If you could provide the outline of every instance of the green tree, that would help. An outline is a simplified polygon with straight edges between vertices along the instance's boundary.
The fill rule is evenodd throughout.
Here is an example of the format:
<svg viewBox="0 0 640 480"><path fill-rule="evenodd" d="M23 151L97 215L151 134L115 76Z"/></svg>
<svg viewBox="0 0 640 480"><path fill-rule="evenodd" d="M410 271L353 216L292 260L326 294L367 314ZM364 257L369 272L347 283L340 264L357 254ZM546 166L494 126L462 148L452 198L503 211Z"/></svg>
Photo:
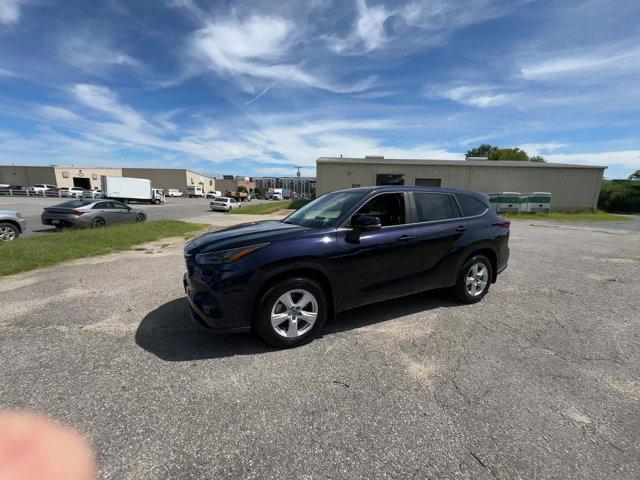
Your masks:
<svg viewBox="0 0 640 480"><path fill-rule="evenodd" d="M507 160L524 161L528 161L529 158L526 152L517 148L498 148L489 156L489 160Z"/></svg>
<svg viewBox="0 0 640 480"><path fill-rule="evenodd" d="M638 170L632 174L628 177L628 180L633 181L640 181L640 170Z"/></svg>
<svg viewBox="0 0 640 480"><path fill-rule="evenodd" d="M254 197L257 198L262 198L263 193L261 188L260 187L256 187L254 190Z"/></svg>
<svg viewBox="0 0 640 480"><path fill-rule="evenodd" d="M466 153L466 157L486 157L490 160L509 160L522 161L545 162L544 157L537 155L530 158L526 152L516 147L512 148L502 148L488 144L483 144L478 147L470 149Z"/></svg>
<svg viewBox="0 0 640 480"><path fill-rule="evenodd" d="M466 152L466 157L489 157L497 151L498 147L487 144L483 144L478 147L471 149Z"/></svg>
<svg viewBox="0 0 640 480"><path fill-rule="evenodd" d="M240 193L248 193L248 191L246 187L242 185L241 185L237 187L237 192Z"/></svg>

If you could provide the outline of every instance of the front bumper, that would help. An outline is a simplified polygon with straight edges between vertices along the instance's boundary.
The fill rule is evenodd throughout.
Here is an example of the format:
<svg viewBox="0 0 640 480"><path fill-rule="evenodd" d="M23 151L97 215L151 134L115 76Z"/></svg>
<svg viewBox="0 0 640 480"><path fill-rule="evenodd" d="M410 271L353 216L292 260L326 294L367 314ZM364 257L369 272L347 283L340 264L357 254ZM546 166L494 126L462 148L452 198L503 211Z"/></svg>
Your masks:
<svg viewBox="0 0 640 480"><path fill-rule="evenodd" d="M251 306L253 301L254 283L245 279L241 280L243 286L239 289L232 284L223 285L224 281L212 288L203 282L201 278L190 277L188 272L183 275L183 285L189 304L190 314L195 323L204 330L215 333L249 332L251 328Z"/></svg>

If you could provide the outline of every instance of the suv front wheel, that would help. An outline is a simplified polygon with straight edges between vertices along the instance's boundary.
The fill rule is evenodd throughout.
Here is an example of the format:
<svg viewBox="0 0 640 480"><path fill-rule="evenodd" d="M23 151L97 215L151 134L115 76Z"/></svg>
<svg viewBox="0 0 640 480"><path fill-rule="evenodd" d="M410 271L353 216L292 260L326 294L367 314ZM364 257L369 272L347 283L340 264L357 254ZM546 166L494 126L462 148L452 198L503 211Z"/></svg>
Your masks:
<svg viewBox="0 0 640 480"><path fill-rule="evenodd" d="M275 347L282 348L296 347L310 342L322 328L327 316L327 301L323 290L317 282L308 278L300 277L285 280L275 285L264 293L261 299L256 326L256 330L263 339Z"/></svg>

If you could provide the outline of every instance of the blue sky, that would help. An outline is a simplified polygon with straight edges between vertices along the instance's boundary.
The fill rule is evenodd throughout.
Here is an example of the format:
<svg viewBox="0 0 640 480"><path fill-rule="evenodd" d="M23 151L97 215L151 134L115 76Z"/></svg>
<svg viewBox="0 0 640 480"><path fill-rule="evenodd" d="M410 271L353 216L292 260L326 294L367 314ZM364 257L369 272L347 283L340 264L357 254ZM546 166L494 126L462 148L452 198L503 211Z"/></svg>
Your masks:
<svg viewBox="0 0 640 480"><path fill-rule="evenodd" d="M400 158L459 159L466 150L481 143L520 147L555 162L607 165L607 178L622 178L640 168L640 5L637 0L530 1L450 0L411 1L337 0L277 1L114 0L92 1L0 0L0 163L186 167L221 174L271 175L296 174L293 165L305 165L304 175L314 175L316 157L379 155Z"/></svg>

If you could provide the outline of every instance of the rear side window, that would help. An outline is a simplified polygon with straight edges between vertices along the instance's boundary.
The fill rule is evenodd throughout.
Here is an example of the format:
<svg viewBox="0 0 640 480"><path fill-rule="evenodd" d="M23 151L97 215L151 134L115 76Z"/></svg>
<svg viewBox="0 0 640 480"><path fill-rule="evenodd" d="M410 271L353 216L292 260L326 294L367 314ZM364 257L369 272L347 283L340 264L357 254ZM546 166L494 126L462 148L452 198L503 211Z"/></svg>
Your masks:
<svg viewBox="0 0 640 480"><path fill-rule="evenodd" d="M469 195L461 194L456 194L456 198L462 211L463 216L470 217L480 215L484 213L488 208L484 203L477 199Z"/></svg>
<svg viewBox="0 0 640 480"><path fill-rule="evenodd" d="M425 222L430 221L450 219L454 217L454 212L451 200L451 196L446 194L426 193L415 193L414 195L416 210L417 222Z"/></svg>

